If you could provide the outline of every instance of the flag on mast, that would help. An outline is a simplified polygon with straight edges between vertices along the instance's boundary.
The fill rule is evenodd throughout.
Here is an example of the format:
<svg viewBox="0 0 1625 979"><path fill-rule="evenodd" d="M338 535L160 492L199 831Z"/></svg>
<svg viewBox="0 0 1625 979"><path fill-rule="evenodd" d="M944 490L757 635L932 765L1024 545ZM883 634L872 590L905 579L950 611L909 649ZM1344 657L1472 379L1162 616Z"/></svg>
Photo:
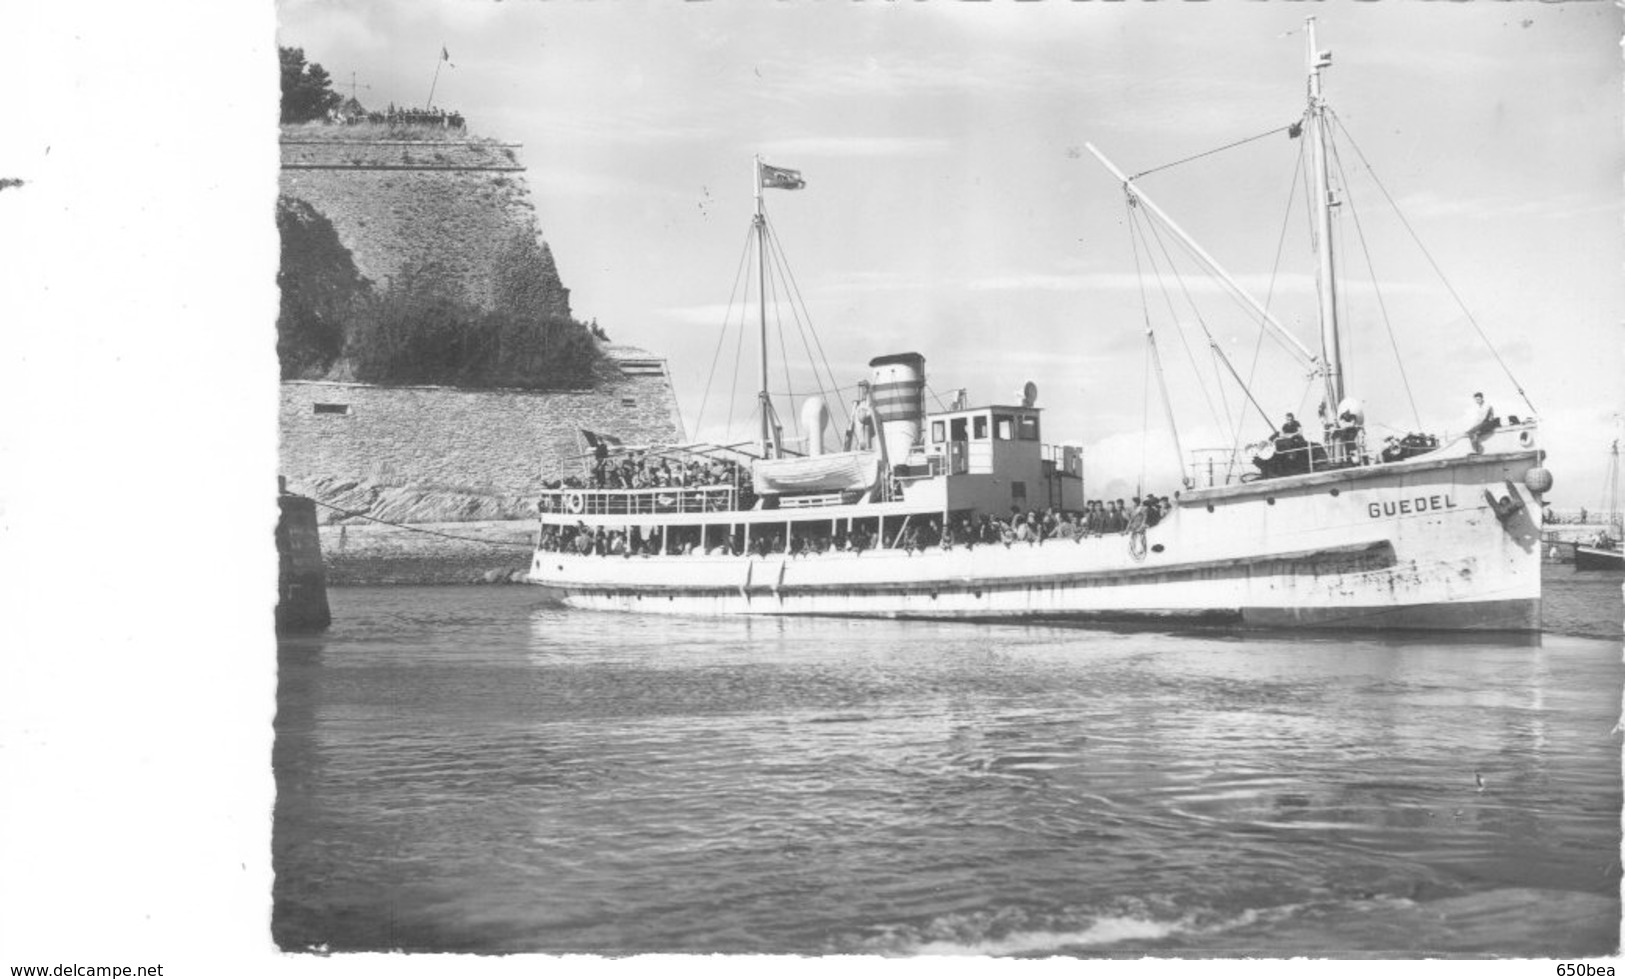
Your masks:
<svg viewBox="0 0 1625 979"><path fill-rule="evenodd" d="M449 67L455 68L455 65L450 62L448 49L443 44L442 49L442 61L446 62Z"/></svg>
<svg viewBox="0 0 1625 979"><path fill-rule="evenodd" d="M760 165L760 183L763 188L797 190L805 187L805 182L799 171L771 166L764 163Z"/></svg>

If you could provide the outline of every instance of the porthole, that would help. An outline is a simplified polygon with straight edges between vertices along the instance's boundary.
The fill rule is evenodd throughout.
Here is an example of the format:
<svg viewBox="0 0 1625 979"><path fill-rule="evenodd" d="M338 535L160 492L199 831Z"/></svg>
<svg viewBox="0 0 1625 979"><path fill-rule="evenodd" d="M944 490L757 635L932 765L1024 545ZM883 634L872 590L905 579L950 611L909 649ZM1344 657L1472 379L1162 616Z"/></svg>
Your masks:
<svg viewBox="0 0 1625 979"><path fill-rule="evenodd" d="M1207 512L1211 513L1215 512L1215 508L1213 504L1209 503L1206 507Z"/></svg>
<svg viewBox="0 0 1625 979"><path fill-rule="evenodd" d="M1165 550L1165 546L1159 543L1151 546L1151 551L1155 553L1161 553Z"/></svg>
<svg viewBox="0 0 1625 979"><path fill-rule="evenodd" d="M1340 495L1340 489L1334 487L1329 490L1331 497L1336 497Z"/></svg>
<svg viewBox="0 0 1625 979"><path fill-rule="evenodd" d="M1267 497L1266 501L1268 505L1273 506L1276 504L1276 498L1272 497Z"/></svg>

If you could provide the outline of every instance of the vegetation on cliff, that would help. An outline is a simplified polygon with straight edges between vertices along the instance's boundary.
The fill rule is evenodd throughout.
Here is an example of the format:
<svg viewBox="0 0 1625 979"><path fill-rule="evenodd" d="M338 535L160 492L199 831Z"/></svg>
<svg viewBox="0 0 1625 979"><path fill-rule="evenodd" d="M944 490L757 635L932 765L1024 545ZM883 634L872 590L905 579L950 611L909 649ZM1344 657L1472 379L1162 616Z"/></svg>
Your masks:
<svg viewBox="0 0 1625 979"><path fill-rule="evenodd" d="M283 379L317 379L346 371L359 381L382 384L434 384L478 388L570 389L591 386L600 353L588 326L550 311L545 272L551 265L550 257L527 229L519 228L501 250L495 276L493 305L488 309L467 300L455 278L431 263L408 266L381 290L360 275L330 222L306 202L284 196L278 200L277 221L281 239L280 292L277 347Z"/></svg>
<svg viewBox="0 0 1625 979"><path fill-rule="evenodd" d="M343 353L349 326L372 302L370 283L358 273L331 223L306 202L284 197L278 199L276 216L281 245L278 281L281 297L277 328L277 350L283 379L315 379L326 375Z"/></svg>
<svg viewBox="0 0 1625 979"><path fill-rule="evenodd" d="M464 387L501 387L539 389L590 387L599 353L586 326L568 318L547 315L525 307L523 284L491 310L466 302L433 266L419 266L405 270L352 324L345 352L357 381L385 384L437 384Z"/></svg>

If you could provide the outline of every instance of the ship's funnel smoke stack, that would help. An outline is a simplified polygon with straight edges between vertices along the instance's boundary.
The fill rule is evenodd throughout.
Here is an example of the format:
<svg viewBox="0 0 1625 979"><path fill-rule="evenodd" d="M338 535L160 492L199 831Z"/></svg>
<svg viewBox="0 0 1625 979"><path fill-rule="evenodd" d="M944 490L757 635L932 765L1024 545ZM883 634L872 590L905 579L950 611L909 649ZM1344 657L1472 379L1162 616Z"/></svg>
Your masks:
<svg viewBox="0 0 1625 979"><path fill-rule="evenodd" d="M878 357L870 361L873 382L872 397L885 442L887 457L892 464L900 463L907 458L913 446L918 443L923 424L925 375L923 356L917 353L904 353Z"/></svg>
<svg viewBox="0 0 1625 979"><path fill-rule="evenodd" d="M800 413L801 428L806 434L806 455L811 456L822 456L825 450L825 434L830 424L830 413L824 399L820 396L815 395L808 398L803 402Z"/></svg>

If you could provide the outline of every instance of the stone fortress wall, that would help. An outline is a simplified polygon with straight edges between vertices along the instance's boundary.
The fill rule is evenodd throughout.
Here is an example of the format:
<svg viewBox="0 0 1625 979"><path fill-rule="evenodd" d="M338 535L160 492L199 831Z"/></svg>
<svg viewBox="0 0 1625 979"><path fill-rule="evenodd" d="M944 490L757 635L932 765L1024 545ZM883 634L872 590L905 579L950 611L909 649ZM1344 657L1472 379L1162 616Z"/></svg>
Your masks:
<svg viewBox="0 0 1625 979"><path fill-rule="evenodd" d="M283 128L281 143L280 193L309 203L332 223L360 273L382 288L405 267L433 265L462 287L468 301L488 306L501 258L518 236L531 236L541 249L546 270L544 290L551 313L570 316L569 293L560 280L550 249L542 236L515 144L472 138L434 135L432 130L409 130L425 134L419 139L390 138L387 128L377 139L360 139L355 128L306 125Z"/></svg>
<svg viewBox="0 0 1625 979"><path fill-rule="evenodd" d="M581 472L582 429L614 436L634 445L680 442L684 435L665 361L658 354L606 342L592 389L555 391L470 390L425 386L384 386L332 381L287 381L281 385L279 464L291 490L327 504L322 521L336 520L335 506L407 523L510 518L521 499L551 480ZM517 237L530 236L542 250L544 303L557 315L571 316L570 300L539 227L516 144L470 137L465 132L424 127L332 126L317 123L282 127L280 192L309 204L329 220L359 272L380 287L413 265L435 265L475 303L489 306L503 258Z"/></svg>
<svg viewBox="0 0 1625 979"><path fill-rule="evenodd" d="M474 391L432 386L391 387L327 381L291 381L281 384L279 464L291 487L308 489L321 480L339 479L388 486L409 485L476 495L525 496L540 490L546 481L584 473L581 457L587 450L580 429L614 436L635 444L680 442L684 435L664 360L636 347L605 345L606 364L592 390L543 392L511 390Z"/></svg>

